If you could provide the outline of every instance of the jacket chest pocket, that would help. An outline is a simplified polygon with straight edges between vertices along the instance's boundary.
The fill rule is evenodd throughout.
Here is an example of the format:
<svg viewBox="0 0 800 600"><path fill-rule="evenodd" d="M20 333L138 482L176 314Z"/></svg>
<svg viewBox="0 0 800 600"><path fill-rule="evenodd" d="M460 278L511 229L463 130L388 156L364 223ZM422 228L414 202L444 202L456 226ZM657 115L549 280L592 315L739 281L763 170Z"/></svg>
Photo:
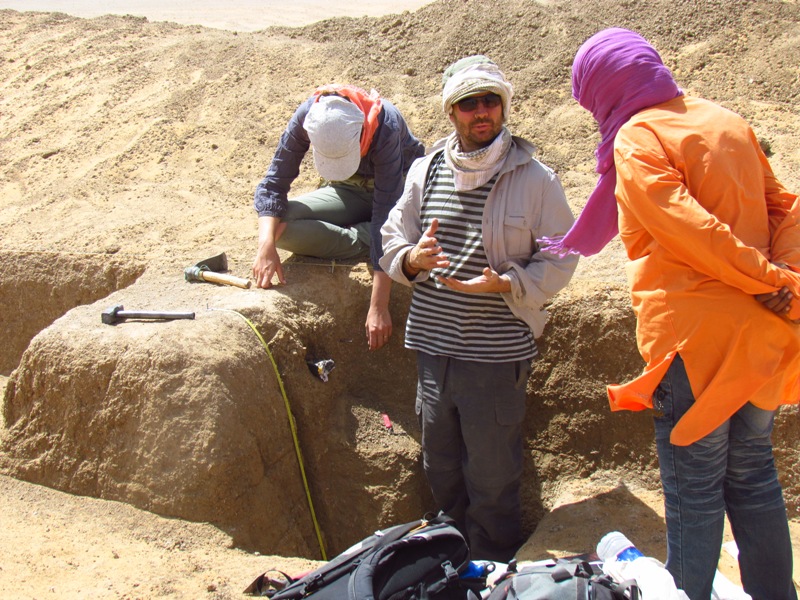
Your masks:
<svg viewBox="0 0 800 600"><path fill-rule="evenodd" d="M529 258L534 254L536 247L534 236L532 230L533 224L530 215L508 214L504 217L504 225L503 230L504 238L503 242L508 254L508 257L512 259Z"/></svg>

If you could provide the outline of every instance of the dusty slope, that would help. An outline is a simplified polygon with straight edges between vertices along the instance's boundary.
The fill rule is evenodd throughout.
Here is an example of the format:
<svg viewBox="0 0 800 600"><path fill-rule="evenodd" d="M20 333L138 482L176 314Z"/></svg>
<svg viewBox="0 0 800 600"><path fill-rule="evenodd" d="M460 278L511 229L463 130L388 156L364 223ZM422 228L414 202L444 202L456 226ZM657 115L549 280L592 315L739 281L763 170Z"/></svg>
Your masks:
<svg viewBox="0 0 800 600"><path fill-rule="evenodd" d="M164 21L232 31L259 31L271 26L279 25L297 27L321 20L336 17L377 16L417 9L432 0L369 0L358 3L332 2L321 0L303 0L291 3L290 10L286 10L286 4L278 0L238 0L234 3L221 4L213 0L173 0L168 3L157 0L107 0L100 4L92 0L70 0L67 7L62 0L1 0L0 7L19 11L62 12L84 18L92 18L108 14L143 16L152 21Z"/></svg>
<svg viewBox="0 0 800 600"><path fill-rule="evenodd" d="M800 190L800 116L796 107L800 96L800 10L795 2L757 1L553 2L444 0L411 14L377 19L339 19L304 28L240 34L124 18L76 19L63 16L0 12L0 199L0 248L6 252L113 253L121 260L142 261L157 271L191 263L221 244L228 252L233 271L246 275L254 247L255 217L250 206L251 191L265 169L281 130L294 107L320 82L339 80L376 88L402 108L417 134L428 144L447 131L438 106L438 76L445 65L464 54L482 52L498 60L514 83L517 96L510 126L538 143L542 158L557 169L577 211L594 181L592 153L597 137L590 118L570 100L568 83L570 58L582 40L602 26L619 25L637 28L657 45L687 91L717 100L751 118L782 180ZM224 548L229 541L215 529L158 519L117 505L71 497L5 479L0 486L5 529L0 579L6 597L43 597L54 591L66 597L234 597L264 562ZM618 247L583 263L579 279L621 282ZM3 311L0 321L5 332L7 320L20 318ZM297 188L314 184L312 176L304 175ZM302 568L290 560L284 569Z"/></svg>
<svg viewBox="0 0 800 600"><path fill-rule="evenodd" d="M516 100L510 123L515 131L537 141L543 159L560 171L574 205L582 204L585 187L592 183L592 153L596 139L592 119L569 98L569 65L576 46L598 28L609 24L636 26L655 42L688 91L719 100L754 119L757 130L770 143L780 174L792 181L799 157L789 134L796 124L798 92L796 62L797 4L785 2L704 2L701 16L695 2L649 2L632 11L626 3L496 1L476 3L446 0L402 16L376 19L334 19L301 29L279 29L243 34L120 18L81 20L63 16L3 11L0 135L3 153L0 223L4 247L18 249L127 252L163 260L183 254L194 255L201 244L222 240L235 258L250 262L255 222L249 199L269 160L277 138L293 108L320 82L347 81L377 89L401 107L418 136L429 144L448 130L438 108L439 73L452 60L471 51L488 53L504 67L516 87ZM313 183L309 175L299 185Z"/></svg>

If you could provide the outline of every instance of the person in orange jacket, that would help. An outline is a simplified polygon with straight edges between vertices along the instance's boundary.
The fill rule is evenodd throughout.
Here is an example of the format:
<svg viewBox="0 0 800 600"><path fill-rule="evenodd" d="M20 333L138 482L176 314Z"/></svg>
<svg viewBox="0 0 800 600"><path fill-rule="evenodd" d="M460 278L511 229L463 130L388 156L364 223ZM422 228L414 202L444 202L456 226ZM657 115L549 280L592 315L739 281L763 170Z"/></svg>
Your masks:
<svg viewBox="0 0 800 600"><path fill-rule="evenodd" d="M709 600L720 551L726 511L736 540L744 590L757 599L797 599L792 579L792 551L782 491L775 468L770 437L776 409L782 404L797 403L800 396L800 275L800 235L798 198L778 182L751 128L740 116L710 101L685 95L655 50L642 36L629 30L614 28L601 31L582 44L573 62L573 95L597 120L602 138L597 151L599 182L572 229L563 238L542 240L544 250L556 253L596 254L619 232L630 262L627 267L637 325L637 344L646 364L643 375L630 382L607 387L612 410L654 408L656 441L666 508L668 552L666 567L691 600Z"/></svg>

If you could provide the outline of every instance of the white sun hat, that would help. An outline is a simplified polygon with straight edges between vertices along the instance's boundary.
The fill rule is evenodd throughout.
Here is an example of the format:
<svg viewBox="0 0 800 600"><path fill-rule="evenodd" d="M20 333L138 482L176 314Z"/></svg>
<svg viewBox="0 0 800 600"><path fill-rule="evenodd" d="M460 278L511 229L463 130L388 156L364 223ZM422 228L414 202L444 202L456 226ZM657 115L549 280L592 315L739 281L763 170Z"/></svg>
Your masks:
<svg viewBox="0 0 800 600"><path fill-rule="evenodd" d="M360 140L365 116L356 105L345 98L334 95L325 95L312 105L304 121L304 127L308 134L312 147L316 169L323 178L330 181L343 181L355 174L361 161Z"/></svg>

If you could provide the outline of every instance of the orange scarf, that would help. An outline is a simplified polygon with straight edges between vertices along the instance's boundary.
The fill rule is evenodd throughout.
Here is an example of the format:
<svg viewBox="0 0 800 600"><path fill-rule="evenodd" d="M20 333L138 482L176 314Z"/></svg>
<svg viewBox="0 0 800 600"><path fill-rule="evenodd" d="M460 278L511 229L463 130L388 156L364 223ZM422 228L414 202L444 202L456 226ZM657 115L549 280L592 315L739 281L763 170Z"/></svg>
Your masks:
<svg viewBox="0 0 800 600"><path fill-rule="evenodd" d="M373 89L370 93L353 85L330 84L317 88L314 93L317 102L320 96L329 95L338 95L346 98L355 104L365 116L360 142L360 151L362 157L366 156L378 126L378 116L381 110L381 99L377 91Z"/></svg>

